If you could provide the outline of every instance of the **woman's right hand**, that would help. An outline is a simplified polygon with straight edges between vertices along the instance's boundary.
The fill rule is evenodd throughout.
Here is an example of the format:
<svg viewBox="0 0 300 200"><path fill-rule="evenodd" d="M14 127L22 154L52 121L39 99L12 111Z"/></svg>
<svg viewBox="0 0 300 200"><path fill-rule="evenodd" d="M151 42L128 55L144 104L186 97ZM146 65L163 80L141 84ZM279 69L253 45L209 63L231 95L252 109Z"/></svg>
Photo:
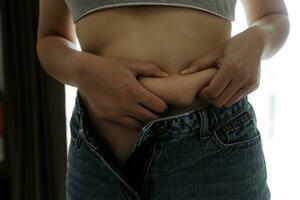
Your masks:
<svg viewBox="0 0 300 200"><path fill-rule="evenodd" d="M136 61L121 58L103 57L88 53L88 54L85 53L84 59L78 59L81 71L78 77L77 84L78 90L88 112L93 119L106 120L120 123L133 130L138 131L149 121L160 117L159 114L165 112L168 107L167 103L153 93L142 86L137 80L137 76L168 77L168 73L161 70L158 65L152 63Z"/></svg>

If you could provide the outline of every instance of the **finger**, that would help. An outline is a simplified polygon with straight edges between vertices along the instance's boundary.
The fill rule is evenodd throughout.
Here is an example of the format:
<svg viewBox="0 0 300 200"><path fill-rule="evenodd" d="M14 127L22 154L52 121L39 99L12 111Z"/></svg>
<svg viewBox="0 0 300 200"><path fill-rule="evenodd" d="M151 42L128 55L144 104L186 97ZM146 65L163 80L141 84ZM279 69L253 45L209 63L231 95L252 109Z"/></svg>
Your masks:
<svg viewBox="0 0 300 200"><path fill-rule="evenodd" d="M240 80L236 78L237 79L233 79L230 83L224 90L218 98L212 101L213 104L219 107L224 105L241 87L242 89L242 86L244 83L240 81Z"/></svg>
<svg viewBox="0 0 300 200"><path fill-rule="evenodd" d="M163 77L169 77L170 75L170 74L162 70L158 65L153 63L136 62L131 64L131 67L132 65L134 71L138 74L135 75L140 76L146 76Z"/></svg>
<svg viewBox="0 0 300 200"><path fill-rule="evenodd" d="M256 90L256 88L250 89L251 90L245 88L241 88L224 104L224 107L228 108L229 107L233 105L233 104L237 102L242 98L255 90Z"/></svg>
<svg viewBox="0 0 300 200"><path fill-rule="evenodd" d="M222 49L220 48L218 48L214 50L203 56L202 56L194 61L186 68L179 73L182 74L187 74L191 73L205 69L214 65L217 65L220 60L221 52Z"/></svg>
<svg viewBox="0 0 300 200"><path fill-rule="evenodd" d="M212 79L207 87L203 88L198 95L203 98L206 99L216 99L230 83L232 79L233 75L233 74L226 71L222 68L221 68Z"/></svg>
<svg viewBox="0 0 300 200"><path fill-rule="evenodd" d="M160 98L159 97L148 90L141 85L139 83L136 93L138 99L136 100L141 104L152 111L158 113L162 113L166 111L167 111L168 107L167 103L165 102Z"/></svg>
<svg viewBox="0 0 300 200"><path fill-rule="evenodd" d="M119 123L130 129L134 131L139 131L143 128L144 124L138 120L126 115L124 116L126 117L121 117L123 118L119 119Z"/></svg>
<svg viewBox="0 0 300 200"><path fill-rule="evenodd" d="M139 120L140 121L144 123L148 123L150 121L161 117L157 114L152 112L146 108L142 105L138 104L138 106L128 114L129 116Z"/></svg>

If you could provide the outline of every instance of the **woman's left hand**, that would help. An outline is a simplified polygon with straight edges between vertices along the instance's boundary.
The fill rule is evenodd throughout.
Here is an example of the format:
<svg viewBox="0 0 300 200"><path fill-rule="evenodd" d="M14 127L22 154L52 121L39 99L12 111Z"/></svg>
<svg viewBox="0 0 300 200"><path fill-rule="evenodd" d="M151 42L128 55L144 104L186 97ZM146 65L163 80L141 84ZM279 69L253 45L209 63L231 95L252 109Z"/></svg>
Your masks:
<svg viewBox="0 0 300 200"><path fill-rule="evenodd" d="M212 67L216 67L218 70L208 85L199 91L198 97L205 101L218 107L229 107L240 99L258 88L260 77L260 64L263 51L264 43L258 36L255 28L248 28L248 29L227 40L224 44L206 55L202 56L194 61L184 70L179 73L182 74L188 74Z"/></svg>

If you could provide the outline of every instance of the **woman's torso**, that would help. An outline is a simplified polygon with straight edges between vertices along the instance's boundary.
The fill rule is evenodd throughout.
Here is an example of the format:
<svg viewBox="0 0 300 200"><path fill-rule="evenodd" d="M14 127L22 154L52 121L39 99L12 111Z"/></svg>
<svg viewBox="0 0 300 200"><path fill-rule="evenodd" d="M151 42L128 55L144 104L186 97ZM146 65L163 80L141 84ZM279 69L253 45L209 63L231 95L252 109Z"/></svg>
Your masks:
<svg viewBox="0 0 300 200"><path fill-rule="evenodd" d="M171 78L177 76L181 70L197 58L212 50L229 38L231 34L231 22L225 19L207 12L194 9L180 7L160 6L133 6L129 7L120 7L93 12L80 19L76 24L76 32L82 51L86 51L101 56L119 57L157 63L164 70L171 74ZM109 147L120 161L125 159L138 135L138 133L127 129L123 126L108 122L92 119L92 122L99 132L99 136ZM196 107L201 103L197 99L185 107L190 109ZM181 107L177 109L175 105L172 109L168 111L170 115L185 110ZM176 90L178 97L187 95L186 90ZM178 79L177 83L173 81L174 87L185 79ZM147 82L151 85L151 80Z"/></svg>
<svg viewBox="0 0 300 200"><path fill-rule="evenodd" d="M83 51L87 51L96 54L104 56L115 56L155 62L160 65L162 69L172 74L176 74L195 58L212 49L223 42L230 37L231 31L231 25L230 21L206 12L194 9L180 7L162 6L129 6L127 7L121 7L106 9L91 13L80 19L76 24L76 31L79 42Z"/></svg>

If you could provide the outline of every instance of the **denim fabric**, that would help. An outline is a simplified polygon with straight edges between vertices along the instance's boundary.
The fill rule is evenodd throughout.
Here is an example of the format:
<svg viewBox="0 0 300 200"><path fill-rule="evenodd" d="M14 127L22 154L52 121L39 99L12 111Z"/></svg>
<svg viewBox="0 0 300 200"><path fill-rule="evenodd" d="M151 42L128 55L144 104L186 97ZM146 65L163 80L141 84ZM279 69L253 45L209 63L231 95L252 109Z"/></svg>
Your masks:
<svg viewBox="0 0 300 200"><path fill-rule="evenodd" d="M71 138L68 155L67 182L67 200L96 200L100 199L109 200L220 200L269 200L271 195L267 183L266 165L260 133L256 125L256 116L252 106L246 96L228 108L221 108L210 105L197 108L181 114L161 118L148 122L142 129L125 167L120 166L105 150L95 139L88 116L78 91L77 92L76 103L70 120Z"/></svg>

